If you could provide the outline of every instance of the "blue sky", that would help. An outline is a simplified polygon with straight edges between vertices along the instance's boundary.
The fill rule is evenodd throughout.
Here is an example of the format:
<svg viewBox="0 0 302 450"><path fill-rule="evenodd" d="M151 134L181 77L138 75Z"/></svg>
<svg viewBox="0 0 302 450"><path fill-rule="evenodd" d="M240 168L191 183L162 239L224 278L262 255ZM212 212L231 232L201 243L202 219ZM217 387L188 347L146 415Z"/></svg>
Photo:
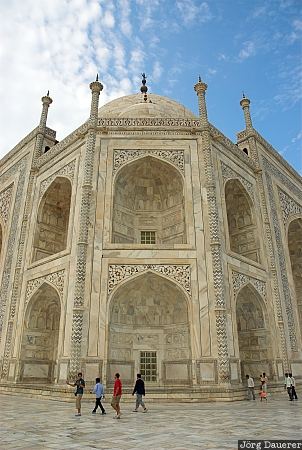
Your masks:
<svg viewBox="0 0 302 450"><path fill-rule="evenodd" d="M254 127L302 174L302 117L301 108L302 84L302 0L211 0L207 1L187 0L162 1L128 0L103 1L93 0L26 0L0 1L0 13L3 18L0 31L0 93L1 101L0 124L0 155L5 154L27 133L38 124L41 107L40 97L49 89L54 102L50 111L48 125L57 130L59 140L86 120L89 111L90 95L88 85L98 71L105 88L101 95L101 104L114 98L137 92L140 86L140 72L147 72L149 91L171 97L197 113L197 99L193 87L199 74L208 85L207 97L208 115L212 123L234 141L237 132L244 128L243 116L239 103L243 90L251 101L251 111Z"/></svg>

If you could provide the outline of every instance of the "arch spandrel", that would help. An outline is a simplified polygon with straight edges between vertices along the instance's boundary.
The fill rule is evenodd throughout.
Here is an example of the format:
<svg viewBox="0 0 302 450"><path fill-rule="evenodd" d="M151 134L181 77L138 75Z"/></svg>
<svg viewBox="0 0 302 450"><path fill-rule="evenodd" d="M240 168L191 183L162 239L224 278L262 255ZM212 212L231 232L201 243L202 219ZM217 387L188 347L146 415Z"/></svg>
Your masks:
<svg viewBox="0 0 302 450"><path fill-rule="evenodd" d="M43 286L43 284L49 285L49 287L54 289L57 293L59 297L61 304L63 299L63 293L65 277L65 268L56 272L53 272L47 275L30 280L27 282L25 298L25 304L27 304L30 300L37 290Z"/></svg>
<svg viewBox="0 0 302 450"><path fill-rule="evenodd" d="M176 282L185 295L191 297L192 294L191 289L191 269L190 265L148 264L142 264L138 265L132 264L112 264L114 265L109 265L108 292L111 298L114 291L121 285L127 282L132 278L140 276L142 273L151 272L168 280L172 280L172 282Z"/></svg>
<svg viewBox="0 0 302 450"><path fill-rule="evenodd" d="M113 153L113 167L114 179L124 166L135 162L139 160L147 157L151 157L165 163L170 165L177 170L182 177L184 177L184 150L174 149L176 150L170 149L159 150L149 149L115 149Z"/></svg>

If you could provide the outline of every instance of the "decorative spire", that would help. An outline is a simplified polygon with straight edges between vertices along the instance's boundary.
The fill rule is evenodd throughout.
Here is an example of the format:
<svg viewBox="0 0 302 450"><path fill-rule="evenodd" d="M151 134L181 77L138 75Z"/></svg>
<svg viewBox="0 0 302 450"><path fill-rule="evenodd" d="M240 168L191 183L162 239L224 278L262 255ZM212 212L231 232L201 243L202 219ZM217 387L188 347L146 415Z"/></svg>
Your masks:
<svg viewBox="0 0 302 450"><path fill-rule="evenodd" d="M91 100L90 119L96 123L97 123L98 112L99 98L100 93L103 89L103 87L102 83L98 81L98 73L96 76L96 80L90 83L90 87L92 96Z"/></svg>
<svg viewBox="0 0 302 450"><path fill-rule="evenodd" d="M208 125L207 110L205 98L205 93L207 89L207 84L202 81L200 75L198 78L198 82L195 84L194 89L196 92L198 97L199 111L200 118L203 125Z"/></svg>
<svg viewBox="0 0 302 450"><path fill-rule="evenodd" d="M244 91L243 93L243 96L241 100L240 99L240 104L242 108L243 109L245 122L246 130L250 130L253 129L252 120L251 118L249 106L250 106L250 100L244 95Z"/></svg>
<svg viewBox="0 0 302 450"><path fill-rule="evenodd" d="M140 74L142 75L142 85L140 89L141 92L144 96L144 101L147 102L147 95L148 87L146 86L147 78L145 73Z"/></svg>

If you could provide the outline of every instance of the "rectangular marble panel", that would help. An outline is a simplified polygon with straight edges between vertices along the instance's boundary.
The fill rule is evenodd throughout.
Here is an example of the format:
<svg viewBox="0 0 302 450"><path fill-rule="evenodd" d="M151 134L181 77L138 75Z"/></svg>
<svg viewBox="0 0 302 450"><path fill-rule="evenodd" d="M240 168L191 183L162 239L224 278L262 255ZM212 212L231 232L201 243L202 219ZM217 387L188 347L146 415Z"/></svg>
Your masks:
<svg viewBox="0 0 302 450"><path fill-rule="evenodd" d="M167 363L165 366L166 370L165 372L167 381L168 380L187 380L188 378L188 368L187 364L179 364Z"/></svg>
<svg viewBox="0 0 302 450"><path fill-rule="evenodd" d="M134 367L133 365L125 364L116 364L112 363L114 364L110 364L109 372L110 376L110 380L108 381L114 381L114 377L115 373L119 373L122 380L131 380L131 382L134 378Z"/></svg>
<svg viewBox="0 0 302 450"><path fill-rule="evenodd" d="M238 380L238 366L236 362L231 362L230 366L231 370L231 380Z"/></svg>
<svg viewBox="0 0 302 450"><path fill-rule="evenodd" d="M302 363L298 362L294 363L292 363L291 366L292 373L294 377L299 376L301 377L302 375Z"/></svg>
<svg viewBox="0 0 302 450"><path fill-rule="evenodd" d="M200 365L200 375L201 381L214 381L215 379L215 373L214 362L201 362Z"/></svg>
<svg viewBox="0 0 302 450"><path fill-rule="evenodd" d="M15 363L10 363L9 368L9 378L13 378L14 377L15 369Z"/></svg>
<svg viewBox="0 0 302 450"><path fill-rule="evenodd" d="M95 381L96 376L97 377L101 377L99 365L98 363L86 363L84 378L88 381Z"/></svg>
<svg viewBox="0 0 302 450"><path fill-rule="evenodd" d="M23 374L24 378L48 378L49 368L48 364L35 364L25 363L24 366L24 370Z"/></svg>
<svg viewBox="0 0 302 450"><path fill-rule="evenodd" d="M282 363L278 363L277 365L278 375L279 379L282 379L284 376L283 364Z"/></svg>
<svg viewBox="0 0 302 450"><path fill-rule="evenodd" d="M62 363L60 364L59 375L59 379L62 380L67 380L68 370L68 364L66 363Z"/></svg>

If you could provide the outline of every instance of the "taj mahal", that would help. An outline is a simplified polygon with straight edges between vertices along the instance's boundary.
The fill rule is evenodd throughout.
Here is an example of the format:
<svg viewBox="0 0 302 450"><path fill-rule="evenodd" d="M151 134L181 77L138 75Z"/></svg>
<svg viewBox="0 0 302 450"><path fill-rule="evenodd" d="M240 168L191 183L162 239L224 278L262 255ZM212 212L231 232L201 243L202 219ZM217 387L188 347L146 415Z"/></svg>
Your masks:
<svg viewBox="0 0 302 450"><path fill-rule="evenodd" d="M88 120L58 143L55 131L47 126L47 116L52 100L48 94L42 97L42 110L39 125L20 141L0 162L0 389L61 390L69 378L82 371L87 384L99 376L107 387L111 384L115 372L120 372L125 388L132 385L137 372L141 372L150 393L167 398L233 400L241 397L246 373L258 379L262 371L267 373L271 386L283 384L284 372L291 371L297 380L302 379L302 181L300 176L253 127L250 100L244 96L241 100L243 130L238 132L235 144L208 121L206 95L207 86L200 78L194 87L199 112L197 116L184 106L169 98L148 92L144 73L140 93L118 98L99 108L99 100L103 87L98 78L90 84L91 106Z"/></svg>

